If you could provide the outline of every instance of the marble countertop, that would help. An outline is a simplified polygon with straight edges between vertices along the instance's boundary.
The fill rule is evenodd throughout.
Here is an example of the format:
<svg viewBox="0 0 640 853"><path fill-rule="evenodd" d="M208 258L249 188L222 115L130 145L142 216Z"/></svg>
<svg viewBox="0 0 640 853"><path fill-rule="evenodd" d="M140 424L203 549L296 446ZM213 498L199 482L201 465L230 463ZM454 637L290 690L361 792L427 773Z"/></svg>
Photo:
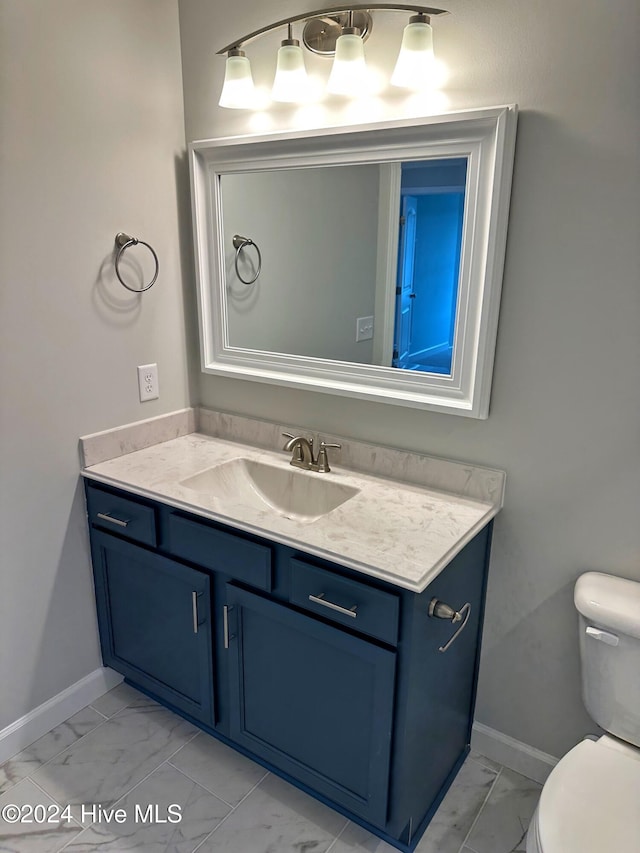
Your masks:
<svg viewBox="0 0 640 853"><path fill-rule="evenodd" d="M194 432L85 467L82 473L84 477L117 487L288 545L415 592L422 592L447 564L499 512L501 501L482 501L422 486L358 472L337 465L327 474L299 471L301 477L330 478L335 483L357 489L359 493L327 514L313 521L288 518L269 508L229 503L179 483L211 467L238 458L250 459L291 470L287 454Z"/></svg>

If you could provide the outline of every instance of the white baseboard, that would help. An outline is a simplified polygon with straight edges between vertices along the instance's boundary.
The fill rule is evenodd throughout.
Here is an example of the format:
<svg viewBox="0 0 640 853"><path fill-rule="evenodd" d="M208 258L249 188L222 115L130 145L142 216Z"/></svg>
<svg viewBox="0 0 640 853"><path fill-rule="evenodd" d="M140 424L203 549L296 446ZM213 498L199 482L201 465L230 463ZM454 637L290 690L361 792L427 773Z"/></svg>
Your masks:
<svg viewBox="0 0 640 853"><path fill-rule="evenodd" d="M121 675L108 668L101 667L36 708L0 731L0 764L12 757L64 721L111 689L123 680Z"/></svg>
<svg viewBox="0 0 640 853"><path fill-rule="evenodd" d="M540 783L544 783L553 768L558 762L557 758L480 723L474 722L472 732L471 747L480 754L508 768Z"/></svg>
<svg viewBox="0 0 640 853"><path fill-rule="evenodd" d="M101 667L0 731L0 764L7 760L124 680L121 675L110 669ZM544 782L559 759L475 721L473 725L471 747L480 754L540 783Z"/></svg>

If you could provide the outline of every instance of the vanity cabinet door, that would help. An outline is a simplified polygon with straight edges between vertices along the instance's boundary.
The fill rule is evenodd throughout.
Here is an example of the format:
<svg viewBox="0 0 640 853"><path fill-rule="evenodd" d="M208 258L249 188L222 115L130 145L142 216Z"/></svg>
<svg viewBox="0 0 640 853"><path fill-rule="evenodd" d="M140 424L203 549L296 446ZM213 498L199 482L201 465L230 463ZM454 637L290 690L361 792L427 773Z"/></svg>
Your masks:
<svg viewBox="0 0 640 853"><path fill-rule="evenodd" d="M329 799L381 827L386 821L393 714L396 657L395 653L290 608L228 584L227 615L231 701L231 737L241 745Z"/></svg>
<svg viewBox="0 0 640 853"><path fill-rule="evenodd" d="M98 617L104 663L174 707L209 725L214 723L210 580L206 574L111 536L94 530L91 537Z"/></svg>

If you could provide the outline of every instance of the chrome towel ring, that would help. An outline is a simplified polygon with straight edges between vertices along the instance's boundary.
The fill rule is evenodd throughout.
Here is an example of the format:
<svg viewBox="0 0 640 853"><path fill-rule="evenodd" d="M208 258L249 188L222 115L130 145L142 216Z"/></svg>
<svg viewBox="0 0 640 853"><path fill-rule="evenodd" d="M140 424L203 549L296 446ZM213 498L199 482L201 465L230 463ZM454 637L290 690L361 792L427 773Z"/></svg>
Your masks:
<svg viewBox="0 0 640 853"><path fill-rule="evenodd" d="M151 288L157 279L159 271L159 263L157 255L153 248L147 243L120 231L115 238L115 243L118 249L115 259L115 270L117 277L122 285L127 289L135 293L141 293ZM139 244L145 246L150 250L155 262L155 272L152 279L148 284L141 288L134 288L130 286L125 282L120 273L119 266L120 261L125 250L131 246Z"/></svg>
<svg viewBox="0 0 640 853"><path fill-rule="evenodd" d="M251 285L256 282L261 272L262 258L260 250L257 244L250 238L236 234L233 238L233 245L236 250L235 261L235 268L236 274L239 280L246 285ZM240 253L246 246L254 246L257 253L258 261L258 265L257 270L253 278L249 280L244 279L240 273L238 266Z"/></svg>

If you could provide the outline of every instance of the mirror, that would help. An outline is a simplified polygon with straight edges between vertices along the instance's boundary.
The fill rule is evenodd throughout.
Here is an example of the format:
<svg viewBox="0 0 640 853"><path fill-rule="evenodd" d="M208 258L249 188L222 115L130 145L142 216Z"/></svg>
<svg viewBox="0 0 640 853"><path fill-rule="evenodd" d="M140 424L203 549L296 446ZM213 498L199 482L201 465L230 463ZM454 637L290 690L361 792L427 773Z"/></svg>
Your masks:
<svg viewBox="0 0 640 853"><path fill-rule="evenodd" d="M231 347L414 370L449 375L451 370L467 167L466 158L444 158L406 163L311 167L224 175L220 177L224 231L228 339ZM395 255L396 277L389 279L377 267L378 256ZM399 225L391 246L379 245L389 233L386 223L394 217ZM257 248L234 249L234 237L249 234ZM393 347L381 345L386 319L393 327ZM385 318L384 307L389 301L393 315ZM392 300L383 291L391 286Z"/></svg>
<svg viewBox="0 0 640 853"><path fill-rule="evenodd" d="M404 122L307 132L192 142L190 153L199 296L202 368L207 372L479 417L487 417L504 251L515 132L516 107L501 107Z"/></svg>

